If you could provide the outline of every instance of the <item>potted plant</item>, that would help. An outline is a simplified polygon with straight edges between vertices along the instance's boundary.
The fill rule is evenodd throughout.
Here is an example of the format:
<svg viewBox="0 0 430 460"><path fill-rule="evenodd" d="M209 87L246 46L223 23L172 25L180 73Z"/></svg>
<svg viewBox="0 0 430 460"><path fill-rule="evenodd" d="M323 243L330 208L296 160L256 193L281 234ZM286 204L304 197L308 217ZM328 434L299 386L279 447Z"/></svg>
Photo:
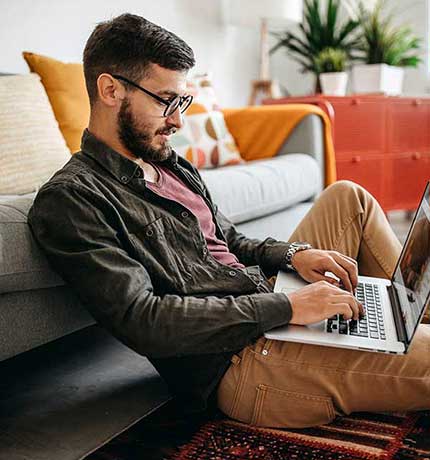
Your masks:
<svg viewBox="0 0 430 460"><path fill-rule="evenodd" d="M341 49L331 48L325 48L316 56L315 61L316 69L319 75L319 76L323 94L331 95L344 96L346 93L346 89L348 78L347 72L345 71L346 67L347 55L345 51Z"/></svg>
<svg viewBox="0 0 430 460"><path fill-rule="evenodd" d="M286 50L287 54L300 64L302 73L311 72L316 75L316 87L315 92L320 92L319 71L315 61L320 52L328 48L343 50L349 60L354 59L354 52L359 43L355 33L359 25L359 21L348 18L343 24L339 25L338 20L340 4L340 0L328 0L325 12L325 14L321 14L321 9L320 0L305 0L304 5L304 20L299 26L299 30L297 33L289 31L281 33L272 33L277 39L275 46L270 50L270 54L282 48Z"/></svg>
<svg viewBox="0 0 430 460"><path fill-rule="evenodd" d="M415 67L422 61L416 51L420 46L420 39L413 35L410 28L405 25L396 26L393 22L394 16L392 12L388 15L384 11L386 0L378 0L372 11L366 10L361 2L358 7L358 15L361 26L362 32L357 50L363 54L361 58L366 64L354 65L352 69L352 75L354 92L359 93L379 92L391 95L401 94L405 66Z"/></svg>

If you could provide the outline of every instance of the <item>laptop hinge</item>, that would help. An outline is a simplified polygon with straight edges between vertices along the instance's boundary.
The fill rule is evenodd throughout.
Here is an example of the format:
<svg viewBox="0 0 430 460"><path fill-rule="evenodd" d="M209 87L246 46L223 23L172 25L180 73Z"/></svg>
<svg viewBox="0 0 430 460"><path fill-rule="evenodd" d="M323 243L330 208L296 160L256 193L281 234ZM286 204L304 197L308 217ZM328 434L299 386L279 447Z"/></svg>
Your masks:
<svg viewBox="0 0 430 460"><path fill-rule="evenodd" d="M386 287L390 298L397 333L398 337L398 340L404 343L407 349L408 344L408 340L407 338L406 331L403 319L397 292L394 286L392 285Z"/></svg>

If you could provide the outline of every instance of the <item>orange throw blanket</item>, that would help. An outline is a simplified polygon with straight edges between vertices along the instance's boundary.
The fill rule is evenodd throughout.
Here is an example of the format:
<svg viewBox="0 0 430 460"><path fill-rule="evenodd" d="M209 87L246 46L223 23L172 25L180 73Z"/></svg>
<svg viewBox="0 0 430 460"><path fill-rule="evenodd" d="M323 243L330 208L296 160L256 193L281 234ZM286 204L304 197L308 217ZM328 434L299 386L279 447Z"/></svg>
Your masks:
<svg viewBox="0 0 430 460"><path fill-rule="evenodd" d="M235 109L223 109L226 123L238 146L242 158L247 161L266 158L275 156L296 125L307 115L314 114L322 118L324 129L325 171L325 186L329 185L336 181L336 165L330 120L324 111L318 107L310 104L286 104L280 105L255 106Z"/></svg>

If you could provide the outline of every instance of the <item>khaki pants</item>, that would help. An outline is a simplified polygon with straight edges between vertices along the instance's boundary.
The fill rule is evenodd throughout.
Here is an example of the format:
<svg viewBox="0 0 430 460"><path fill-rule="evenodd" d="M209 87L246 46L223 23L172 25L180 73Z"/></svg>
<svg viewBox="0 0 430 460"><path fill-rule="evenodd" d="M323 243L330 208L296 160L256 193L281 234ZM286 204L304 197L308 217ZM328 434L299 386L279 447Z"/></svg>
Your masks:
<svg viewBox="0 0 430 460"><path fill-rule="evenodd" d="M232 358L232 363L222 380L218 389L218 406L224 413L232 418L252 425L270 427L303 427L329 423L336 415L349 414L356 411L388 411L430 409L430 325L421 324L407 355L401 356L285 342L261 338ZM336 250L357 259L360 274L381 277L390 277L395 267L401 248L376 200L360 186L347 181L340 181L327 188L293 233L290 241L308 241L316 248Z"/></svg>

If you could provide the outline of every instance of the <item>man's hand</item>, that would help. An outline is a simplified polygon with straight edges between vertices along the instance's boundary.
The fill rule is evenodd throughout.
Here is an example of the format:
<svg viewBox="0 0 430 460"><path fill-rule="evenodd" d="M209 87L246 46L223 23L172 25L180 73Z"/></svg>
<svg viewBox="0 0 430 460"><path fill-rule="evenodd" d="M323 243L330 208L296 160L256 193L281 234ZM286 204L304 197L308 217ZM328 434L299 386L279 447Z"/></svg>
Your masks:
<svg viewBox="0 0 430 460"><path fill-rule="evenodd" d="M331 272L340 279L345 289L352 293L356 289L358 281L358 275L357 262L353 259L336 251L313 249L308 249L295 253L292 258L292 264L302 278L311 283L324 280L334 285L339 285L335 279L325 275L326 272Z"/></svg>
<svg viewBox="0 0 430 460"><path fill-rule="evenodd" d="M364 310L362 306L353 295L325 281L320 281L308 285L294 292L288 294L292 310L291 324L305 325L318 322L337 314L342 314L345 319L353 319L358 320L360 315L364 315Z"/></svg>

